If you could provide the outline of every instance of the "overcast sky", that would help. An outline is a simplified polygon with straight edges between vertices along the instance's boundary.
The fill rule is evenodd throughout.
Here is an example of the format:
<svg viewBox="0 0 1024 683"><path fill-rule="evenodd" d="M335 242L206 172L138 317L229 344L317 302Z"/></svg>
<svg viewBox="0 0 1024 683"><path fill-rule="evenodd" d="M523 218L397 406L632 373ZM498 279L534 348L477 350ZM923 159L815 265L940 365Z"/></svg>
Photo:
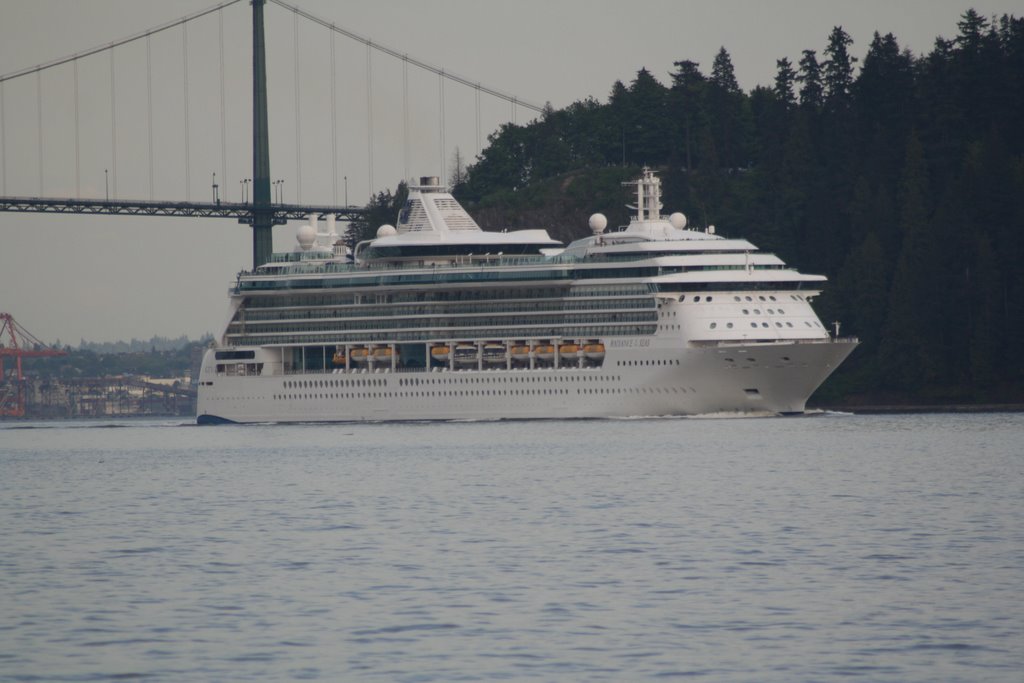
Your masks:
<svg viewBox="0 0 1024 683"><path fill-rule="evenodd" d="M822 51L832 26L842 26L853 38L852 54L862 58L874 31L895 33L901 45L919 54L930 50L936 36L954 37L958 18L969 5L987 16L1024 12L1021 0L727 0L690 2L685 0L517 0L513 3L484 0L290 0L307 11L405 54L532 103L561 107L590 96L605 102L614 80L630 81L642 66L666 83L675 61L697 60L706 74L720 46L729 50L742 89L772 82L777 58L787 57L796 64L803 49ZM208 200L215 171L223 198L237 202L251 173L250 10L246 1L151 38L137 43L98 55L71 64L3 84L2 195L17 196L104 197ZM476 91L447 82L442 103L438 77L376 52L370 59L373 147L368 148L366 47L337 35L331 65L331 32L271 3L267 8L272 176L283 180L285 202L343 203L346 189L351 203L364 203L372 189L393 188L402 177L442 173L456 147L471 159L491 131L514 115L520 124L534 116L530 111L482 96L477 127ZM227 286L251 260L250 229L224 219L138 218L0 213L0 306L41 339L63 343L219 333L224 324ZM0 0L0 74L5 75L129 36L218 4L211 0ZM275 249L290 249L295 226L276 228Z"/></svg>

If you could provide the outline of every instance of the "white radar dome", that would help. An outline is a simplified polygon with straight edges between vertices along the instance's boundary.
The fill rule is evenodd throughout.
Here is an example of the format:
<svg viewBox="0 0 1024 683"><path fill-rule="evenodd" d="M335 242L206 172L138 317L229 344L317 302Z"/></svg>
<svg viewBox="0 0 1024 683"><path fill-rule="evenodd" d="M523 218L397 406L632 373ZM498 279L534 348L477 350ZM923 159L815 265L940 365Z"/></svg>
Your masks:
<svg viewBox="0 0 1024 683"><path fill-rule="evenodd" d="M398 232L394 226L388 224L384 224L379 227L376 234L378 238L390 236L394 235Z"/></svg>
<svg viewBox="0 0 1024 683"><path fill-rule="evenodd" d="M600 234L604 231L607 226L607 219L602 213L596 213L591 215L588 222L589 227L595 235Z"/></svg>
<svg viewBox="0 0 1024 683"><path fill-rule="evenodd" d="M300 247L304 250L310 249L315 242L317 237L316 230L313 226L308 223L303 223L298 228L296 232L296 237Z"/></svg>
<svg viewBox="0 0 1024 683"><path fill-rule="evenodd" d="M669 220L671 224L674 228L678 230L682 230L686 227L687 223L687 218L683 213L679 212L674 212L669 216Z"/></svg>

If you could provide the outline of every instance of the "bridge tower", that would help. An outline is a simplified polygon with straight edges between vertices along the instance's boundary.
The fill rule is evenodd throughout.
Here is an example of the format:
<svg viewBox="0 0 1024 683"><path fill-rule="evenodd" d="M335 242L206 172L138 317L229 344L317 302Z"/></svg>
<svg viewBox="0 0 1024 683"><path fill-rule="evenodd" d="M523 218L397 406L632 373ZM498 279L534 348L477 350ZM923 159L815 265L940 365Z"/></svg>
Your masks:
<svg viewBox="0 0 1024 683"><path fill-rule="evenodd" d="M266 0L252 0L253 26L253 204L252 220L253 240L253 269L270 260L273 252L272 229L274 222L274 212L271 206L271 192L266 71L266 59L263 10Z"/></svg>

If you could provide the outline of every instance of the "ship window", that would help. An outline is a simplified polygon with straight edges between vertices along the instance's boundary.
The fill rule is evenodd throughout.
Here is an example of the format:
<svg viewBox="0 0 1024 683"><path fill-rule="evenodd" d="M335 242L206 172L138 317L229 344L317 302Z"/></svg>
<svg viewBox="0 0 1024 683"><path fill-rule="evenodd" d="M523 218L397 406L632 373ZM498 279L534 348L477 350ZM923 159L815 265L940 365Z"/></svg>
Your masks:
<svg viewBox="0 0 1024 683"><path fill-rule="evenodd" d="M753 309L754 314L756 314L760 315L761 313L760 309Z"/></svg>
<svg viewBox="0 0 1024 683"><path fill-rule="evenodd" d="M717 323L716 322L712 322L710 325L710 329L714 329L717 327Z"/></svg>
<svg viewBox="0 0 1024 683"><path fill-rule="evenodd" d="M751 322L750 324L752 328L756 328L757 327L757 323L755 322Z"/></svg>
<svg viewBox="0 0 1024 683"><path fill-rule="evenodd" d="M751 296L745 296L745 300L749 302L753 300L752 299Z"/></svg>
<svg viewBox="0 0 1024 683"><path fill-rule="evenodd" d="M737 302L740 302L741 300L742 299L738 296L734 296L734 300Z"/></svg>
<svg viewBox="0 0 1024 683"><path fill-rule="evenodd" d="M769 308L770 309L766 309L768 314L774 314L774 310Z"/></svg>
<svg viewBox="0 0 1024 683"><path fill-rule="evenodd" d="M778 322L776 322L775 325L780 328L782 327L782 323Z"/></svg>
<svg viewBox="0 0 1024 683"><path fill-rule="evenodd" d="M774 302L775 300L776 302L776 297L771 295L769 295L769 299Z"/></svg>
<svg viewBox="0 0 1024 683"><path fill-rule="evenodd" d="M742 309L743 314L748 315L749 315L749 309Z"/></svg>
<svg viewBox="0 0 1024 683"><path fill-rule="evenodd" d="M781 309L777 309L778 313L780 314L784 314L784 310L780 308Z"/></svg>
<svg viewBox="0 0 1024 683"><path fill-rule="evenodd" d="M763 322L761 323L763 328L768 328L769 326L767 322Z"/></svg>
<svg viewBox="0 0 1024 683"><path fill-rule="evenodd" d="M706 302L711 302L713 298L714 297L708 296L706 298Z"/></svg>
<svg viewBox="0 0 1024 683"><path fill-rule="evenodd" d="M787 320L786 325L791 328L793 327L793 326L792 322L788 322Z"/></svg>
<svg viewBox="0 0 1024 683"><path fill-rule="evenodd" d="M699 296L695 296L694 298L694 302L699 302L701 301L701 297Z"/></svg>

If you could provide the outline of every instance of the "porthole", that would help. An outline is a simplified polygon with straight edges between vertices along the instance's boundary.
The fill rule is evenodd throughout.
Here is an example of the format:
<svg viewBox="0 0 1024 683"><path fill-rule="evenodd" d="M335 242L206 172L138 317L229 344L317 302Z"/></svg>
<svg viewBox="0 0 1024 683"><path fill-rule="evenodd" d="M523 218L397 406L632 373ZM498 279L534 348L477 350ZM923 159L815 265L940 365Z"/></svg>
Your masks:
<svg viewBox="0 0 1024 683"><path fill-rule="evenodd" d="M769 326L767 322L762 322L761 324L763 328L768 328Z"/></svg>
<svg viewBox="0 0 1024 683"><path fill-rule="evenodd" d="M749 315L749 309L742 309L743 314L745 315Z"/></svg>
<svg viewBox="0 0 1024 683"><path fill-rule="evenodd" d="M766 309L768 314L774 314L774 310L769 308L770 309Z"/></svg>
<svg viewBox="0 0 1024 683"><path fill-rule="evenodd" d="M732 329L733 328L733 324L734 323L730 322L726 324L728 329Z"/></svg>
<svg viewBox="0 0 1024 683"><path fill-rule="evenodd" d="M752 328L756 328L757 327L757 323L755 322L751 322L750 324Z"/></svg>
<svg viewBox="0 0 1024 683"><path fill-rule="evenodd" d="M775 322L776 327L780 328L782 327L782 323L780 322Z"/></svg>
<svg viewBox="0 0 1024 683"><path fill-rule="evenodd" d="M745 300L749 302L753 300L752 299L751 296L745 296Z"/></svg>
<svg viewBox="0 0 1024 683"><path fill-rule="evenodd" d="M699 296L695 296L694 298L694 302L699 302L701 301L701 297Z"/></svg>
<svg viewBox="0 0 1024 683"><path fill-rule="evenodd" d="M753 309L754 314L760 315L761 313L760 309Z"/></svg>
<svg viewBox="0 0 1024 683"><path fill-rule="evenodd" d="M737 302L740 302L741 300L742 299L738 296L734 296L734 300Z"/></svg>
<svg viewBox="0 0 1024 683"><path fill-rule="evenodd" d="M786 323L787 327L792 328L793 328L793 326L792 322L788 322L788 320Z"/></svg>
<svg viewBox="0 0 1024 683"><path fill-rule="evenodd" d="M716 322L712 322L710 325L710 329L716 329L717 325L717 323Z"/></svg>
<svg viewBox="0 0 1024 683"><path fill-rule="evenodd" d="M776 302L776 297L771 295L769 295L769 299L774 302L775 300Z"/></svg>
<svg viewBox="0 0 1024 683"><path fill-rule="evenodd" d="M712 296L707 296L706 298L706 302L712 302L713 298Z"/></svg>
<svg viewBox="0 0 1024 683"><path fill-rule="evenodd" d="M760 296L758 297L760 301L766 301L766 300L765 296Z"/></svg>

